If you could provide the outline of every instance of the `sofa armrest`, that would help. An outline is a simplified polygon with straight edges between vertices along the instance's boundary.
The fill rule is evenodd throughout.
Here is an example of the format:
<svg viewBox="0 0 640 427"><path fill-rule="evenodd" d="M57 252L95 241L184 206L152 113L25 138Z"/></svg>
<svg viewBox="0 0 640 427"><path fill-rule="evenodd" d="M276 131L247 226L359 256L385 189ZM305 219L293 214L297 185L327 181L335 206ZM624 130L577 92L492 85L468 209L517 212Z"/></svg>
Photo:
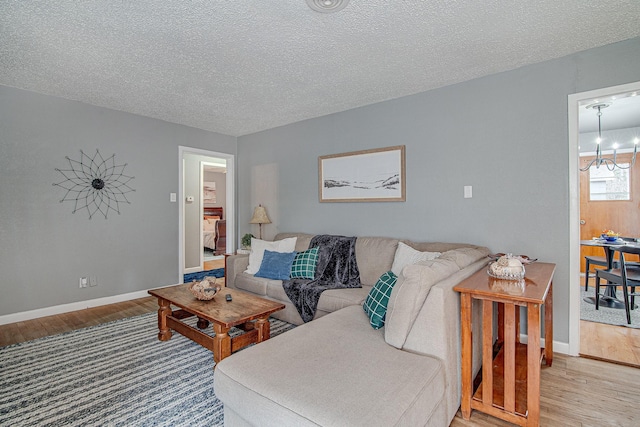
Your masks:
<svg viewBox="0 0 640 427"><path fill-rule="evenodd" d="M237 254L228 256L226 263L226 268L225 275L226 279L225 286L232 288L236 288L235 283L235 279L237 274L244 272L247 268L249 264L249 254Z"/></svg>
<svg viewBox="0 0 640 427"><path fill-rule="evenodd" d="M447 393L447 409L450 419L454 416L460 404L461 388L461 336L460 297L459 293L453 290L454 286L486 266L489 260L485 257L475 262L433 286L402 349L422 354L428 354L436 357L444 361L447 381L452 389L451 393ZM473 372L474 378L481 365L482 352L477 350L481 347L482 328L482 319L478 301L474 301L473 316L473 345L474 349Z"/></svg>

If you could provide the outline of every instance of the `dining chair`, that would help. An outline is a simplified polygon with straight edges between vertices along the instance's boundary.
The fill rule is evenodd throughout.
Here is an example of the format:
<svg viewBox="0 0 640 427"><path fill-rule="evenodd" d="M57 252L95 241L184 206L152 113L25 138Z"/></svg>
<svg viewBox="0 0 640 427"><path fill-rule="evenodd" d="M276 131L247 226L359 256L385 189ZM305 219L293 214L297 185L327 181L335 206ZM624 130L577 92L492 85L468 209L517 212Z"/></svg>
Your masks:
<svg viewBox="0 0 640 427"><path fill-rule="evenodd" d="M640 255L640 246L621 246L614 249L620 253L619 262L619 268L614 268L610 270L596 270L595 309L599 310L599 300L602 296L600 293L600 287L621 286L623 291L625 309L627 323L631 325L631 319L630 310L635 309L635 296L640 296L640 292L636 294L636 287L640 287L640 267L625 262L625 254L631 254ZM599 279L603 279L607 282L602 286Z"/></svg>
<svg viewBox="0 0 640 427"><path fill-rule="evenodd" d="M588 291L589 289L588 281L590 276L591 270L592 265L605 267L605 270L608 265L606 257L598 256L585 256L585 291ZM613 262L613 267L617 268L619 263L615 260ZM594 269L593 273L596 273L597 269Z"/></svg>
<svg viewBox="0 0 640 427"><path fill-rule="evenodd" d="M638 238L630 237L620 237L620 239L625 241L626 242L636 243L638 242ZM640 262L636 261L631 261L627 259L625 263L629 266L635 266L640 267Z"/></svg>

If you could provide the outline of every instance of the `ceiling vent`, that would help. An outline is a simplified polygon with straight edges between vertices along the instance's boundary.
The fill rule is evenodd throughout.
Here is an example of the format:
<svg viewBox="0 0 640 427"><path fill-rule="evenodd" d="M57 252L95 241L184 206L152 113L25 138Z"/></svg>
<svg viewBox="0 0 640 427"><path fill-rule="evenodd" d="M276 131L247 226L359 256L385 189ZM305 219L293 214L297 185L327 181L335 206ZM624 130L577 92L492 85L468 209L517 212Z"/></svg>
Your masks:
<svg viewBox="0 0 640 427"><path fill-rule="evenodd" d="M306 0L309 7L314 10L318 12L325 13L332 13L341 10L347 6L349 0Z"/></svg>

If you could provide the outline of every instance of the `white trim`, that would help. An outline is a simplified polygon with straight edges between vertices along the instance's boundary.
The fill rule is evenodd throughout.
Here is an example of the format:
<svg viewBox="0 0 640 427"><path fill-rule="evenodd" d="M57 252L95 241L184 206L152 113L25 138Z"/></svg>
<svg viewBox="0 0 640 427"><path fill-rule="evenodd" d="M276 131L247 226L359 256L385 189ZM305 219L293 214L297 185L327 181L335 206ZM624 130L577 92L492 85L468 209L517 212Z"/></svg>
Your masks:
<svg viewBox="0 0 640 427"><path fill-rule="evenodd" d="M0 325L2 325L39 318L54 315L96 307L148 297L150 296L147 290L142 290L129 293L106 297L54 306L22 312L9 314L0 316ZM174 284L162 286L157 286L148 289L157 289L167 287L176 286Z"/></svg>
<svg viewBox="0 0 640 427"><path fill-rule="evenodd" d="M217 158L221 158L225 160L227 169L226 178L226 196L225 217L227 225L226 252L231 254L234 250L235 234L235 155L194 148L183 146L178 146L179 176L178 190L179 212L179 243L179 253L178 283L183 283L183 275L186 271L184 267L184 205L185 201L184 194L184 155L187 153L200 155Z"/></svg>
<svg viewBox="0 0 640 427"><path fill-rule="evenodd" d="M580 215L579 164L578 146L579 142L578 117L580 102L629 92L640 91L640 82L626 84L568 95L568 119L569 171L569 256L569 341L568 354L574 356L580 355L580 290L581 286L580 273L580 231L579 227Z"/></svg>
<svg viewBox="0 0 640 427"><path fill-rule="evenodd" d="M184 249L185 243L184 220L184 154L187 148L179 145L179 156L178 154L179 170L178 177L179 181L178 186L179 222L178 226L179 230L179 251L178 253L179 257L178 280L176 283L184 283L184 269L185 263L184 259L185 255Z"/></svg>
<svg viewBox="0 0 640 427"><path fill-rule="evenodd" d="M569 345L568 343L556 341L554 339L553 344L553 353L559 353L568 355L572 355L569 351ZM520 334L520 342L524 344L528 344L528 336L525 334ZM545 339L541 337L540 344L541 348L545 348Z"/></svg>
<svg viewBox="0 0 640 427"><path fill-rule="evenodd" d="M204 161L200 161L200 205L204 212L204 180L205 166L215 166L220 167L223 165L221 163L217 163ZM200 271L204 270L204 254L202 251L200 254ZM200 229L203 230L204 217L201 214L200 221ZM200 247L204 247L204 238L202 233L200 236ZM228 211L225 207L225 220L227 215ZM226 196L225 205L227 201L230 199ZM224 167L227 168L226 161ZM225 249L226 253L228 251ZM226 177L225 182L226 184Z"/></svg>
<svg viewBox="0 0 640 427"><path fill-rule="evenodd" d="M200 242L199 245L201 249L199 256L199 266L201 272L204 268L204 254L203 250L204 246L204 238L203 234L204 226L204 218L203 214L204 210L204 185L203 187L204 179L204 166L208 162L200 161L199 182L200 180L199 193L199 205L201 210L201 214L199 220L199 228L201 231L199 238Z"/></svg>
<svg viewBox="0 0 640 427"><path fill-rule="evenodd" d="M0 325L23 321L80 310L141 298L148 297L149 293L145 290L130 293L71 303L48 307L22 312L9 314L0 316ZM158 289L156 287L149 289Z"/></svg>
<svg viewBox="0 0 640 427"><path fill-rule="evenodd" d="M227 158L227 171L225 180L226 182L226 204L225 209L228 211L225 213L226 225L226 253L233 253L236 248L235 243L236 243L235 230L236 230L235 223L235 191L236 187L235 180L235 156L232 155Z"/></svg>

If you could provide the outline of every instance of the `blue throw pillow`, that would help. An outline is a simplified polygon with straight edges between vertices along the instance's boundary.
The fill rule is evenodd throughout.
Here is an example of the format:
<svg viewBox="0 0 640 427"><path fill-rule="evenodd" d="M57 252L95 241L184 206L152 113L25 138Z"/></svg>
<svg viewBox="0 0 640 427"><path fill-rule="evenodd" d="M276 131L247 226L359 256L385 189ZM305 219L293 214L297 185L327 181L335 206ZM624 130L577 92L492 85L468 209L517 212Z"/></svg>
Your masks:
<svg viewBox="0 0 640 427"><path fill-rule="evenodd" d="M369 293L363 305L365 313L369 316L371 326L375 329L379 329L384 326L388 302L393 288L397 281L397 277L392 271L388 271L381 276Z"/></svg>
<svg viewBox="0 0 640 427"><path fill-rule="evenodd" d="M297 252L284 253L265 250L263 259L259 269L255 274L256 277L260 277L277 280L289 280L291 268Z"/></svg>

